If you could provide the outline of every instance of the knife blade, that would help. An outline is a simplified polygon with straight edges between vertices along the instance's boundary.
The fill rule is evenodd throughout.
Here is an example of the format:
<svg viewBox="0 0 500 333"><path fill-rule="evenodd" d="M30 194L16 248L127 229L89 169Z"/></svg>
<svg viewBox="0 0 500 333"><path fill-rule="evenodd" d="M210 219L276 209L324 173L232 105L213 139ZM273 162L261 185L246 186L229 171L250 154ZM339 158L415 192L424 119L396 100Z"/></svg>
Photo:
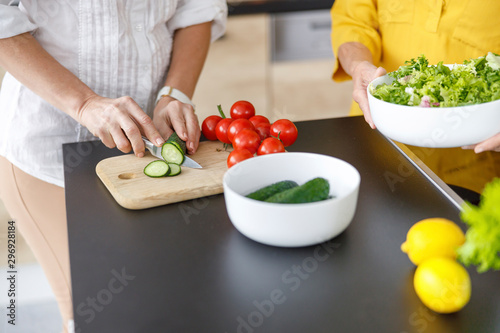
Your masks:
<svg viewBox="0 0 500 333"><path fill-rule="evenodd" d="M146 147L151 153L154 156L158 158L163 159L162 155L161 154L162 147L158 147L156 146L146 138L142 137L144 143ZM186 155L184 157L184 161L181 165L186 167L193 168L202 168L202 166L192 159Z"/></svg>

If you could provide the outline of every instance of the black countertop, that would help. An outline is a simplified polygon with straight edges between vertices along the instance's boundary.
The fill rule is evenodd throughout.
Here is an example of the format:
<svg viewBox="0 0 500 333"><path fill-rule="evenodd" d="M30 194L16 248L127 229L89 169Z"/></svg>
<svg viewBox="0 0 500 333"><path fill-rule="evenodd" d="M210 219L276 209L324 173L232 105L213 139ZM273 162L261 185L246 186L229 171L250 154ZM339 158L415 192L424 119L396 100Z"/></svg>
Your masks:
<svg viewBox="0 0 500 333"><path fill-rule="evenodd" d="M282 248L263 245L246 238L235 229L228 218L222 194L139 211L126 210L118 205L96 175L95 166L100 160L120 153L95 143L64 144L67 214L76 333L121 332L210 332L331 333L390 333L500 333L500 299L496 294L500 288L498 273L477 274L471 267L472 297L469 304L460 312L449 315L439 315L427 309L416 296L412 283L415 268L400 248L408 230L415 222L425 218L438 216L454 220L461 226L458 207L392 144L376 131L370 129L362 117L350 117L297 123L300 138L288 150L320 153L341 158L357 168L361 176L358 206L352 223L342 234L322 244L299 248Z"/></svg>
<svg viewBox="0 0 500 333"><path fill-rule="evenodd" d="M255 0L245 0L241 1L237 0L228 1L228 11L229 15L255 14L260 13L278 13L300 11L330 9L335 1L333 0L265 0L261 1Z"/></svg>

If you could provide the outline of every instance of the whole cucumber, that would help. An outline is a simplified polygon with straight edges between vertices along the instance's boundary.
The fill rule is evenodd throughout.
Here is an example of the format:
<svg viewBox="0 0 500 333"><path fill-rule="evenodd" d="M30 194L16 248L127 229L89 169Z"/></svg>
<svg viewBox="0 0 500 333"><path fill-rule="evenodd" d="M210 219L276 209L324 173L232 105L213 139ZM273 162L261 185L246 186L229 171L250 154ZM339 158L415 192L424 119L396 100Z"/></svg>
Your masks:
<svg viewBox="0 0 500 333"><path fill-rule="evenodd" d="M330 191L329 183L326 179L318 177L311 180L300 186L295 187L278 193L270 197L265 200L266 202L281 203L306 203L320 201L325 200L329 198L329 189Z"/></svg>
<svg viewBox="0 0 500 333"><path fill-rule="evenodd" d="M260 189L247 195L247 197L255 200L264 201L268 198L276 194L281 192L299 186L296 182L288 180L284 180L286 181L281 181L270 185Z"/></svg>
<svg viewBox="0 0 500 333"><path fill-rule="evenodd" d="M169 142L173 143L185 156L186 153L186 143L178 136L176 132L173 132L166 142L168 143Z"/></svg>

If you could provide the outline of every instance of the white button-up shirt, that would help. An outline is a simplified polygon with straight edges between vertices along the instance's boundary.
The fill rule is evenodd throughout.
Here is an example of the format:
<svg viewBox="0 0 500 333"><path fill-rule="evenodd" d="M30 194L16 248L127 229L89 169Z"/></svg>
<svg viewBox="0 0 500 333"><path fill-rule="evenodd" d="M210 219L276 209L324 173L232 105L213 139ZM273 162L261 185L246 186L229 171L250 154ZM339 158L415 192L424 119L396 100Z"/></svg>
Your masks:
<svg viewBox="0 0 500 333"><path fill-rule="evenodd" d="M176 29L212 21L212 41L224 34L227 15L226 0L20 0L18 6L13 5L14 1L0 0L0 38L7 38L30 31L40 44L58 61L76 75L99 95L111 98L130 96L151 116L154 108L156 94L164 83L172 49L173 34ZM62 144L97 139L89 131L66 114L50 105L7 73L4 78L0 92L0 154L23 171L47 182L64 187Z"/></svg>

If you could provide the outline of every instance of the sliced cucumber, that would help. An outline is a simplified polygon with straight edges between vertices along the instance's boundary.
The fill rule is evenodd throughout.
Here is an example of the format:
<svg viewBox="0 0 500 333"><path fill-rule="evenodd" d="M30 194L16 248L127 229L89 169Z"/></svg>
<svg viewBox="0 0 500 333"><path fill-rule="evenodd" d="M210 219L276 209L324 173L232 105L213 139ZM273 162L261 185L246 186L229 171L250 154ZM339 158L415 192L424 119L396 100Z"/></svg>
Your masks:
<svg viewBox="0 0 500 333"><path fill-rule="evenodd" d="M172 163L180 165L184 162L184 157L186 153L186 146L185 142L181 140L175 132L169 137L169 138L163 145L161 154L164 160L168 163Z"/></svg>
<svg viewBox="0 0 500 333"><path fill-rule="evenodd" d="M184 155L181 151L177 146L177 145L172 142L166 142L163 144L161 154L166 163L172 163L180 165L184 162Z"/></svg>
<svg viewBox="0 0 500 333"><path fill-rule="evenodd" d="M168 164L170 168L170 172L168 176L170 177L172 176L176 176L180 174L181 173L181 169L180 165L173 163L168 163Z"/></svg>
<svg viewBox="0 0 500 333"><path fill-rule="evenodd" d="M286 181L281 181L267 186L249 194L246 196L249 198L261 201L264 201L270 197L278 193L298 186L298 185L295 181L285 180Z"/></svg>
<svg viewBox="0 0 500 333"><path fill-rule="evenodd" d="M320 201L325 200L329 198L329 183L326 179L322 178L315 178L311 180L300 186L289 189L278 193L272 196L265 200L266 202L281 203L306 203Z"/></svg>
<svg viewBox="0 0 500 333"><path fill-rule="evenodd" d="M144 169L144 174L150 177L158 178L159 177L163 177L169 175L170 171L170 167L169 164L162 160L157 160L150 162Z"/></svg>
<svg viewBox="0 0 500 333"><path fill-rule="evenodd" d="M179 150L180 151L184 154L185 154L185 150L184 152L181 146L178 142L174 141L171 141L171 143L175 145Z"/></svg>

